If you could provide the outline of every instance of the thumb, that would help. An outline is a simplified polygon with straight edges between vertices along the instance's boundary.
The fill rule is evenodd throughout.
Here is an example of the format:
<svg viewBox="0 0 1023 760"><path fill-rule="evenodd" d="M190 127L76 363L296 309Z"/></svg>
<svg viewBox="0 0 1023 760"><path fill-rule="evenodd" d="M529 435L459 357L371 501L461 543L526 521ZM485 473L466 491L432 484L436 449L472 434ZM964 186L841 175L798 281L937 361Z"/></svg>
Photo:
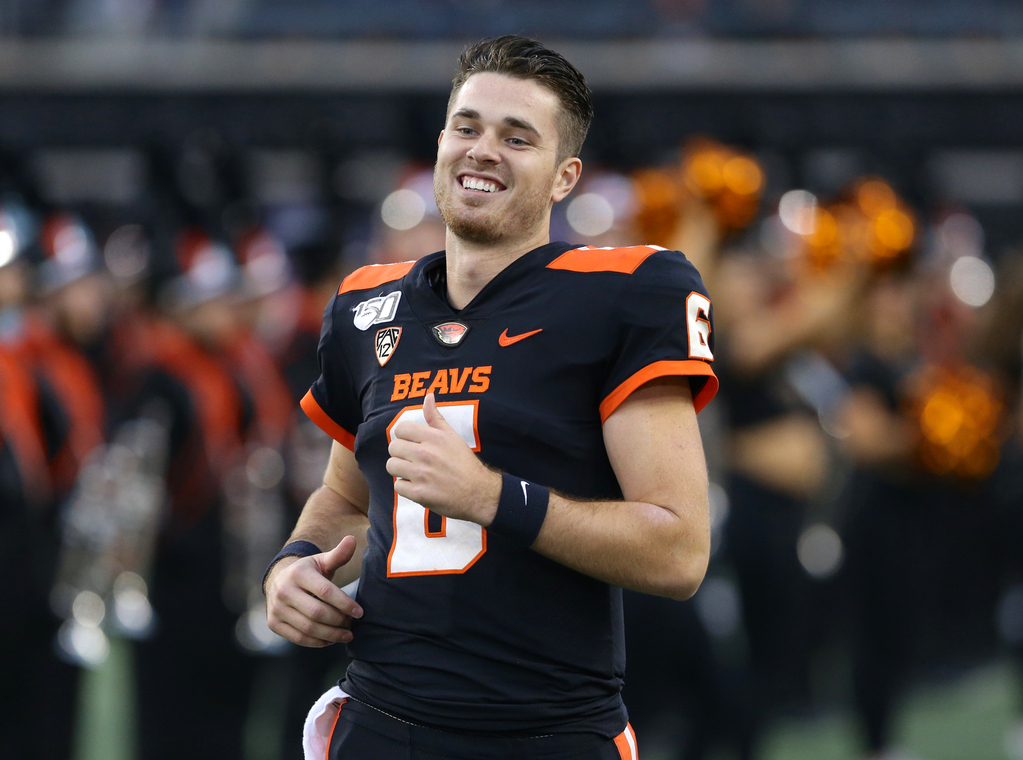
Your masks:
<svg viewBox="0 0 1023 760"><path fill-rule="evenodd" d="M423 407L424 418L428 426L435 429L444 430L451 430L450 426L437 407L434 393L426 394Z"/></svg>
<svg viewBox="0 0 1023 760"><path fill-rule="evenodd" d="M324 577L331 578L337 570L351 560L354 554L356 548L357 542L354 536L349 535L343 538L336 547L317 556L317 563Z"/></svg>

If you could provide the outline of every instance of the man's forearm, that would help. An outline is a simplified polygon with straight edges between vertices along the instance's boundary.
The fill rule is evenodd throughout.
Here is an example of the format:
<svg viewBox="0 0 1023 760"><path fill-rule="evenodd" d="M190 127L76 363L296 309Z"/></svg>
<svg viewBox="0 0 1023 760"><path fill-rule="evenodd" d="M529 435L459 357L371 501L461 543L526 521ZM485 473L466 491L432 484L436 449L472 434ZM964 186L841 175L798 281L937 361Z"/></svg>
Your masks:
<svg viewBox="0 0 1023 760"><path fill-rule="evenodd" d="M661 378L635 391L604 424L605 444L625 501L585 502L552 495L544 523L532 548L545 556L588 575L625 588L680 599L688 598L696 591L705 574L709 558L710 538L707 470L688 381L676 378Z"/></svg>
<svg viewBox="0 0 1023 760"><path fill-rule="evenodd" d="M306 540L314 544L323 551L331 551L347 534L356 537L358 547L352 559L335 573L333 580L336 585L344 586L360 577L362 551L366 546L366 536L369 525L368 517L349 501L327 486L321 486L308 499L288 541Z"/></svg>
<svg viewBox="0 0 1023 760"><path fill-rule="evenodd" d="M530 548L545 556L584 574L623 588L685 600L694 594L705 574L709 558L710 536L706 477L670 493L650 494L660 502L673 505L671 509L645 501L579 501L551 492L541 530ZM501 474L489 470L483 482L473 489L479 498L473 510L473 520L488 528L497 514L497 501L502 489Z"/></svg>
<svg viewBox="0 0 1023 760"><path fill-rule="evenodd" d="M532 549L549 558L584 574L628 589L680 599L688 598L696 591L705 574L709 555L709 532L705 518L706 502L694 496L692 509L673 511L645 502L580 502L551 494L546 518Z"/></svg>

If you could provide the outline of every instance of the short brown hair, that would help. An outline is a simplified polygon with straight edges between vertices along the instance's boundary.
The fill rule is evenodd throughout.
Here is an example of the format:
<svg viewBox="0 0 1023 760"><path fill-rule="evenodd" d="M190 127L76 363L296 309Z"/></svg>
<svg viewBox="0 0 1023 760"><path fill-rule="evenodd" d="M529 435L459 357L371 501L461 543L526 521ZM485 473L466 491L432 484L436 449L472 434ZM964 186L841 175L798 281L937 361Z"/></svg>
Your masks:
<svg viewBox="0 0 1023 760"><path fill-rule="evenodd" d="M591 93L582 74L560 54L531 39L516 35L507 35L494 39L485 39L464 51L460 56L458 72L455 76L448 104L448 111L462 85L475 73L499 73L523 79L535 80L555 93L561 103L561 111L556 120L559 138L557 156L559 162L565 158L579 154L593 117Z"/></svg>

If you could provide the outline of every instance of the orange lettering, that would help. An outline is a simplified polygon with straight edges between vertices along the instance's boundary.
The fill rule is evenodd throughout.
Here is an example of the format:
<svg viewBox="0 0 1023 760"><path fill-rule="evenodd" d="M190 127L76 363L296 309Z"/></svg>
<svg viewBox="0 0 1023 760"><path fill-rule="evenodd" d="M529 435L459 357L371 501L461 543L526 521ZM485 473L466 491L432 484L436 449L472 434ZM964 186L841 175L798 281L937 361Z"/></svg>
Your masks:
<svg viewBox="0 0 1023 760"><path fill-rule="evenodd" d="M468 392L477 393L483 393L488 390L490 383L489 375L493 366L476 367L472 374L474 384L469 386Z"/></svg>
<svg viewBox="0 0 1023 760"><path fill-rule="evenodd" d="M396 374L394 377L394 389L390 401L404 400L408 395L411 381L411 374Z"/></svg>
<svg viewBox="0 0 1023 760"><path fill-rule="evenodd" d="M434 392L439 395L440 394L448 394L448 373L444 370L439 370L427 390L426 393Z"/></svg>
<svg viewBox="0 0 1023 760"><path fill-rule="evenodd" d="M464 391L474 393L484 393L489 389L492 366L457 368L437 370L436 373L428 371L394 375L394 389L391 397L392 401L422 397L429 393L440 395L460 393ZM466 388L471 375L472 384Z"/></svg>
<svg viewBox="0 0 1023 760"><path fill-rule="evenodd" d="M431 376L431 372L423 372L413 373L412 378L412 385L408 395L408 398L424 397L426 393L425 386L425 381Z"/></svg>
<svg viewBox="0 0 1023 760"><path fill-rule="evenodd" d="M450 393L461 393L470 374L473 368L471 366L463 369L460 379L458 369L449 369L448 371L451 377Z"/></svg>

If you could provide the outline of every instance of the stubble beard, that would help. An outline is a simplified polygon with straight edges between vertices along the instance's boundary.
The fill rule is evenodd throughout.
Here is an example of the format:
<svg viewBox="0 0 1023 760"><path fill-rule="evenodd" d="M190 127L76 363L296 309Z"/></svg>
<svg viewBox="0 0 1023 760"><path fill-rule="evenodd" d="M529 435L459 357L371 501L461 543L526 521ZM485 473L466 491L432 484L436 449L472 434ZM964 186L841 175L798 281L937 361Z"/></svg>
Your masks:
<svg viewBox="0 0 1023 760"><path fill-rule="evenodd" d="M520 198L517 204L506 213L500 215L495 213L483 214L460 213L449 187L445 184L447 179L439 176L435 168L434 181L435 201L442 219L449 231L461 240L476 245L493 245L533 229L545 218L554 181L553 175L550 182L536 188ZM469 206L481 207L485 201L482 197L478 200L469 198Z"/></svg>

